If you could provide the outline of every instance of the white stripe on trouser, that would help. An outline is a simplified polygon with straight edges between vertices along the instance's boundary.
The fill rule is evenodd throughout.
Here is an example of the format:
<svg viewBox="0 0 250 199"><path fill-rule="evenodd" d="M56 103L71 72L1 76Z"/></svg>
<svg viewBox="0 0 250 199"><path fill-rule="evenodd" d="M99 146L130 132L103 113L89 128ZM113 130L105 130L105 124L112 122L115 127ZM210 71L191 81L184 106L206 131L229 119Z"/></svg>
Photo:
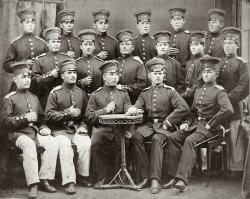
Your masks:
<svg viewBox="0 0 250 199"><path fill-rule="evenodd" d="M76 178L75 169L73 161L74 154L73 150L71 146L71 142L69 138L63 135L59 135L55 137L59 142L59 152L61 168L62 178L62 185L68 184L68 183L72 182L76 183ZM89 176L90 154L91 141L89 137L90 136L76 134L73 139L73 143L77 146L78 157L79 156L77 164L79 174L83 176Z"/></svg>
<svg viewBox="0 0 250 199"><path fill-rule="evenodd" d="M43 136L38 134L37 136L39 144L40 145L43 147L44 147L45 151L41 154L41 165L40 169L39 174L40 179L51 180L53 180L55 177L56 164L57 160L58 152L59 145L56 139L52 136Z"/></svg>
<svg viewBox="0 0 250 199"><path fill-rule="evenodd" d="M36 147L35 143L32 139L27 136L23 135L22 135L20 136L19 136L15 143L17 147L21 149L23 154L23 166L25 174L26 180L28 186L32 184L37 183L39 182L38 169L38 163L37 158Z"/></svg>

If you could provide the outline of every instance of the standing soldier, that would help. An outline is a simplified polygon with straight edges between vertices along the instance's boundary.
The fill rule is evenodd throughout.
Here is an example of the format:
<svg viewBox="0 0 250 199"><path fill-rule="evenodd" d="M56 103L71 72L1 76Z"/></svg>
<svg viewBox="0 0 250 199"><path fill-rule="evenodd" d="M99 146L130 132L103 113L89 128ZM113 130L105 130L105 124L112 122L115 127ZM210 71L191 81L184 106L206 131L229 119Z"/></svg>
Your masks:
<svg viewBox="0 0 250 199"><path fill-rule="evenodd" d="M179 189L180 192L183 192L190 179L192 170L196 159L195 145L200 143L209 138L214 136L220 132L219 125L224 123L224 122L233 112L233 108L226 93L224 88L216 84L216 79L218 75L218 67L217 65L220 59L216 57L212 57L208 56L200 59L202 66L202 76L205 83L204 85L196 89L194 97L194 101L192 111L196 120L198 120L197 127L196 131L190 135L186 139L182 139L182 133L181 131L174 136L170 136L169 141L169 151L177 151L182 152L177 171L175 177L162 188L173 188ZM174 150L178 147L184 143L183 150ZM175 159L170 159L173 161Z"/></svg>
<svg viewBox="0 0 250 199"><path fill-rule="evenodd" d="M78 58L77 61L76 67L77 73L77 79L78 77L77 85L84 90L89 95L100 87L102 82L101 71L100 72L99 67L103 62L102 60L93 55L93 53L95 49L95 40L96 32L92 29L85 29L78 32L78 36L82 42L80 47L82 51L82 57Z"/></svg>
<svg viewBox="0 0 250 199"><path fill-rule="evenodd" d="M221 30L224 25L224 18L226 14L226 11L220 9L214 8L215 9L210 9L208 12L209 16L209 20L208 25L209 33L206 39L205 50L204 49L205 54L207 54L214 57L224 58L226 56L223 47L223 35L221 34Z"/></svg>
<svg viewBox="0 0 250 199"><path fill-rule="evenodd" d="M42 188L47 192L56 192L56 189L47 182L54 179L58 152L58 144L54 138L50 135L51 131L47 126L42 123L44 115L44 112L36 96L28 92L29 86L30 88L31 78L30 63L24 62L16 62L11 65L14 75L13 81L15 82L17 89L6 96L3 101L2 109L0 119L1 127L5 129L9 132L8 136L11 142L15 143L15 146L22 150L23 158L23 165L27 183L29 189L28 198L37 198L37 185L41 179ZM36 146L37 141L45 150L42 155L40 171L38 173L38 164Z"/></svg>
<svg viewBox="0 0 250 199"><path fill-rule="evenodd" d="M107 180L108 174L108 164L106 154L119 153L119 146L118 148L119 141L119 137L113 130L113 128L99 123L99 116L109 114L121 114L126 112L131 104L130 101L129 96L126 91L118 88L116 86L119 80L118 70L117 66L118 62L114 60L110 60L101 65L100 68L104 82L104 86L98 89L91 95L89 99L88 104L86 111L86 116L87 120L90 124L94 126L93 128L91 140L92 142L91 152L95 169L97 173L98 181L93 187L97 189L101 189L103 184L105 184L105 180ZM110 150L110 146L113 146L115 144L116 148L115 152L106 151L106 148Z"/></svg>
<svg viewBox="0 0 250 199"><path fill-rule="evenodd" d="M133 41L133 34L130 30L126 30L124 29L117 32L116 37L119 42L119 47L121 56L116 60L119 62L118 67L119 81L117 86L127 91L130 97L131 103L134 104L143 89L146 87L147 79L146 71L143 62L139 59L141 58L132 56L132 52L134 48Z"/></svg>
<svg viewBox="0 0 250 199"><path fill-rule="evenodd" d="M190 40L190 33L189 31L184 29L185 20L184 18L186 10L185 8L170 8L169 11L171 17L170 22L171 25L174 30L172 34L171 40L170 45L171 43L170 54L172 57L173 55L175 59L180 62L183 72L183 78L185 75L185 68L187 63L190 58L190 50L189 46Z"/></svg>
<svg viewBox="0 0 250 199"><path fill-rule="evenodd" d="M156 41L156 45L155 47L157 51L157 57L160 58L164 59L165 63L165 72L164 83L176 89L180 94L183 89L184 85L184 79L182 75L181 74L181 67L180 63L176 60L170 57L169 54L170 43L171 33L167 31L163 30L164 31L160 31L154 34L154 37Z"/></svg>
<svg viewBox="0 0 250 199"><path fill-rule="evenodd" d="M149 35L150 30L151 26L151 10L139 10L134 13L134 15L137 20L137 27L139 34L134 40L134 48L133 55L135 56L139 56L141 60L145 63L150 59L151 59L156 56L155 43L154 38Z"/></svg>
<svg viewBox="0 0 250 199"><path fill-rule="evenodd" d="M80 57L81 56L81 52L80 48L81 42L78 38L73 35L74 26L74 22L75 12L70 10L63 10L58 13L58 15L60 23L60 28L62 29L62 33L61 38L62 38L61 51L62 52L70 56L71 57L76 59Z"/></svg>
<svg viewBox="0 0 250 199"><path fill-rule="evenodd" d="M202 69L202 65L200 61L200 60L204 55L205 40L206 36L206 32L202 31L196 31L191 34L190 41L190 50L192 54L191 58L188 62L186 66L185 88L185 92L182 93L182 96L186 101L190 107L192 106L195 89L203 84L202 75L201 76Z"/></svg>
<svg viewBox="0 0 250 199"><path fill-rule="evenodd" d="M98 57L103 60L108 60L115 59L119 57L119 49L117 40L112 37L109 35L107 33L109 26L109 21L110 11L102 9L101 10L97 10L92 12L92 13L94 20L93 26L97 33L96 38L96 47L94 52L97 56Z"/></svg>
<svg viewBox="0 0 250 199"><path fill-rule="evenodd" d="M32 90L35 89L34 93L37 95L43 108L45 109L48 96L51 90L55 87L61 84L62 80L60 79L59 74L58 62L63 59L70 57L60 52L61 40L61 32L60 28L56 27L52 27L44 30L43 34L46 39L49 52L41 55L36 58L34 65L32 69L32 83L35 85Z"/></svg>
<svg viewBox="0 0 250 199"><path fill-rule="evenodd" d="M144 123L138 127L132 137L132 142L137 165L136 164L137 171L141 173L143 179L141 183L138 184L138 187L143 188L147 187L149 183L149 177L151 181L151 193L156 194L160 192L161 188L160 181L161 183L161 177L163 154L163 150L162 146L166 139L170 136L178 122L189 113L189 107L180 95L173 88L163 84L164 75L164 60L160 58L154 58L145 63L148 70L148 75L151 80L152 84L151 86L143 90L135 104L135 105L128 109L128 115L133 115L141 111L137 111L141 109L144 111ZM144 141L152 141L151 150L151 161L149 161L145 150Z"/></svg>
<svg viewBox="0 0 250 199"><path fill-rule="evenodd" d="M74 152L70 143L74 143L77 147L78 158L77 163L77 170L80 176L79 180L87 186L92 186L86 180L89 175L91 141L88 135L87 127L85 123L85 111L87 104L87 97L85 92L81 89L75 86L76 80L77 79L75 63L74 59L69 58L60 61L59 65L60 69L60 73L63 80L63 84L53 89L49 95L45 113L45 118L47 123L51 128L52 132L59 144L59 154L61 167L62 179L62 185L65 185L65 190L67 194L74 194L75 192L76 176L74 162L73 163Z"/></svg>
<svg viewBox="0 0 250 199"><path fill-rule="evenodd" d="M220 73L218 79L219 84L224 87L233 106L234 110L234 115L230 119L230 127L231 131L229 136L229 140L227 144L228 148L228 169L234 173L234 171L243 171L244 167L246 148L246 143L243 134L239 135L239 128L241 117L242 109L242 100L248 96L249 92L249 84L248 65L247 61L242 58L238 56L237 51L240 46L240 42L241 30L237 28L232 27L228 27L221 30L224 38L224 49L226 56L219 64Z"/></svg>

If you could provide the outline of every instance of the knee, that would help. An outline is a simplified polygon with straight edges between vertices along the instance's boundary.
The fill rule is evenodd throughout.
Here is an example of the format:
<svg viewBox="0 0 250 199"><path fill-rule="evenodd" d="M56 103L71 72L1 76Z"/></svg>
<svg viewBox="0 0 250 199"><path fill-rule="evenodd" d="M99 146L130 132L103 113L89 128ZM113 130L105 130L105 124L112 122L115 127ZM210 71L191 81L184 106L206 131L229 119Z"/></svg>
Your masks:
<svg viewBox="0 0 250 199"><path fill-rule="evenodd" d="M157 144L162 145L163 144L163 140L159 137L157 136L153 136L151 142L152 140L152 144Z"/></svg>
<svg viewBox="0 0 250 199"><path fill-rule="evenodd" d="M189 145L193 146L194 142L192 138L193 137L188 136L185 141L184 144L184 145L188 145L191 146Z"/></svg>
<svg viewBox="0 0 250 199"><path fill-rule="evenodd" d="M17 139L17 143L16 141L18 147L22 149L24 151L34 152L35 154L36 150L36 145L34 141L30 138L26 136L21 136Z"/></svg>
<svg viewBox="0 0 250 199"><path fill-rule="evenodd" d="M135 131L133 134L131 140L132 138L132 142L138 142L142 141L142 136L139 132Z"/></svg>
<svg viewBox="0 0 250 199"><path fill-rule="evenodd" d="M91 148L91 140L88 136L84 136L83 138L79 140L80 141L74 144L76 144L78 149L80 150L89 149Z"/></svg>

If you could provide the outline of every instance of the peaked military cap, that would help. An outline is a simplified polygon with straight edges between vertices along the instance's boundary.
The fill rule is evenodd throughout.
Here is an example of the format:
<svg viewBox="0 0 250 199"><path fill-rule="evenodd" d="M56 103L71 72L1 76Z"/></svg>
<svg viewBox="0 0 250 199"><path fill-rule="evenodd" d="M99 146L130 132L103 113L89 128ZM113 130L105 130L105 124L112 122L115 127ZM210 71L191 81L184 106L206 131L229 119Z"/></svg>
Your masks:
<svg viewBox="0 0 250 199"><path fill-rule="evenodd" d="M92 29L82 29L84 30L80 30L77 35L78 35L79 39L82 41L86 40L90 40L95 41L96 31Z"/></svg>
<svg viewBox="0 0 250 199"><path fill-rule="evenodd" d="M75 15L75 11L69 10L68 10L64 9L66 10L61 10L58 14L58 15L60 22L63 22L69 20L74 20Z"/></svg>
<svg viewBox="0 0 250 199"><path fill-rule="evenodd" d="M61 62L60 60L58 64L60 72L60 73L64 73L66 71L75 71L76 69L76 61L74 59L70 58L64 58L66 59L62 59Z"/></svg>
<svg viewBox="0 0 250 199"><path fill-rule="evenodd" d="M11 65L11 69L12 69L14 75L23 74L28 73L26 74L30 74L31 72L31 63L27 61L21 61L19 62L15 62Z"/></svg>
<svg viewBox="0 0 250 199"><path fill-rule="evenodd" d="M92 14L94 18L94 21L99 20L108 20L110 15L110 11L109 10L101 9L99 10L93 11Z"/></svg>
<svg viewBox="0 0 250 199"><path fill-rule="evenodd" d="M220 20L224 21L224 18L226 14L226 11L221 9L213 8L214 9L210 9L208 12L210 21L212 19Z"/></svg>
<svg viewBox="0 0 250 199"><path fill-rule="evenodd" d="M170 8L169 11L171 17L178 16L184 17L186 10L186 8L181 7L179 8Z"/></svg>
<svg viewBox="0 0 250 199"><path fill-rule="evenodd" d="M153 35L157 42L170 42L171 35L172 35L169 31L163 30L157 32Z"/></svg>
<svg viewBox="0 0 250 199"><path fill-rule="evenodd" d="M205 43L205 41L207 33L206 31L194 31L191 33L190 42L192 42L193 41Z"/></svg>
<svg viewBox="0 0 250 199"><path fill-rule="evenodd" d="M127 29L123 29L119 30L116 34L116 39L120 42L125 41L129 41L133 40L133 32L131 30Z"/></svg>
<svg viewBox="0 0 250 199"><path fill-rule="evenodd" d="M135 18L136 16L137 22L142 21L150 21L151 15L151 10L139 10L135 12L134 14Z"/></svg>
<svg viewBox="0 0 250 199"><path fill-rule="evenodd" d="M241 31L241 29L234 27L227 27L223 29L222 32L224 39L230 39L235 41L238 42L240 41Z"/></svg>
<svg viewBox="0 0 250 199"><path fill-rule="evenodd" d="M216 57L212 57L208 55L205 55L205 56L200 59L200 60L202 64L202 70L203 70L208 68L213 70L218 71L218 65L217 65L221 60L220 58Z"/></svg>
<svg viewBox="0 0 250 199"><path fill-rule="evenodd" d="M99 68L103 73L110 72L117 72L118 68L118 61L114 60L108 60L110 61L105 61Z"/></svg>
<svg viewBox="0 0 250 199"><path fill-rule="evenodd" d="M26 19L32 19L36 20L35 19L36 12L34 10L30 9L21 9L23 10L19 10L17 13L18 17L19 15L20 21L22 21Z"/></svg>
<svg viewBox="0 0 250 199"><path fill-rule="evenodd" d="M51 27L46 29L43 31L43 35L45 39L46 37L46 40L55 39L61 39L61 29L58 27Z"/></svg>
<svg viewBox="0 0 250 199"><path fill-rule="evenodd" d="M153 58L149 60L145 63L145 66L149 72L158 72L163 70L165 65L165 63L164 59L160 58L156 58L158 57L154 58Z"/></svg>

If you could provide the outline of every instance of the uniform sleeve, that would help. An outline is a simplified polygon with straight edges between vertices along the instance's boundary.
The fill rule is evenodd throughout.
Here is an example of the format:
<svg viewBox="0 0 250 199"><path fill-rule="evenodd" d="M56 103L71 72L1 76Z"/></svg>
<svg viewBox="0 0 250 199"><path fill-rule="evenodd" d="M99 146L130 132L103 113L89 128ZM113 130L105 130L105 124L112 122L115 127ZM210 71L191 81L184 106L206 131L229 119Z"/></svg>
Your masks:
<svg viewBox="0 0 250 199"><path fill-rule="evenodd" d="M41 105L38 99L37 98L38 106L38 124L39 130L45 128L49 128L45 123L45 114L44 110Z"/></svg>
<svg viewBox="0 0 250 199"><path fill-rule="evenodd" d="M3 128L9 130L16 130L21 129L28 126L29 124L29 123L26 117L26 114L18 115L19 116L14 116L14 109L12 101L8 98L4 98L2 108L1 110L0 123L2 127Z"/></svg>
<svg viewBox="0 0 250 199"><path fill-rule="evenodd" d="M145 107L145 99L143 91L139 96L134 106L139 109L143 109L144 111Z"/></svg>
<svg viewBox="0 0 250 199"><path fill-rule="evenodd" d="M229 93L228 94L229 98L232 103L235 102L239 102L246 98L248 96L249 92L249 81L248 68L248 64L243 62L240 64L239 73L239 78L240 76L237 86Z"/></svg>
<svg viewBox="0 0 250 199"><path fill-rule="evenodd" d="M81 122L79 126L86 127L86 116L85 116L88 100L88 98L85 92L83 91L82 90L83 94L83 101L81 113L82 115Z"/></svg>
<svg viewBox="0 0 250 199"><path fill-rule="evenodd" d="M190 111L190 110L187 104L183 98L175 91L172 91L171 94L171 101L172 105L174 108L173 112L165 119L164 124L167 126L174 126L186 116Z"/></svg>
<svg viewBox="0 0 250 199"><path fill-rule="evenodd" d="M223 123L224 120L225 122L225 119L234 113L232 105L230 102L230 101L226 92L222 91L217 94L217 100L220 107L220 109L216 115L209 121L210 128L212 129L212 128L217 126Z"/></svg>
<svg viewBox="0 0 250 199"><path fill-rule="evenodd" d="M130 97L129 96L127 92L125 92L124 97L124 113L126 113L131 105Z"/></svg>
<svg viewBox="0 0 250 199"><path fill-rule="evenodd" d="M3 68L5 72L12 73L11 67L10 67L13 62L16 61L17 57L16 47L14 42L12 43L11 43L7 51L3 64Z"/></svg>
<svg viewBox="0 0 250 199"><path fill-rule="evenodd" d="M177 75L177 83L176 87L178 88L176 88L179 93L180 93L185 90L184 87L185 82L184 77L184 75L182 75L182 71L181 66L179 62L176 62L175 64Z"/></svg>

